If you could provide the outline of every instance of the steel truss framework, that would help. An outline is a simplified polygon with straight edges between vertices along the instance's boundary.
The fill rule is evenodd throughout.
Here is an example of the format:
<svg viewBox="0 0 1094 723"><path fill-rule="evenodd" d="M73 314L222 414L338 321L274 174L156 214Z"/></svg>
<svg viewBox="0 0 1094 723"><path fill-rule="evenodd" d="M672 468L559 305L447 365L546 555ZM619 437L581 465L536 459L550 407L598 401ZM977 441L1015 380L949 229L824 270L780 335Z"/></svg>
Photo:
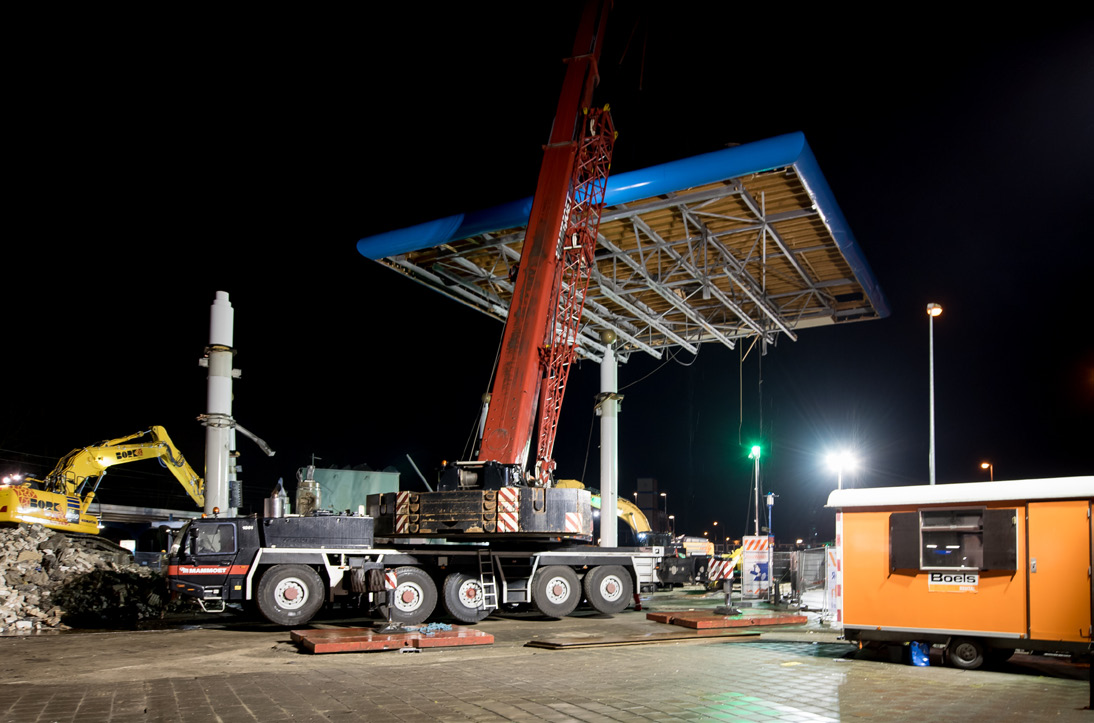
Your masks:
<svg viewBox="0 0 1094 723"><path fill-rule="evenodd" d="M624 361L630 353L643 352L659 359L672 348L696 354L701 343L715 342L731 349L752 337L772 345L784 336L794 341L803 328L879 318L888 314L874 302L853 270L800 171L791 165L608 207L604 210L580 334L579 355L599 362L605 349L598 334L608 328L618 336L617 352ZM519 227L479 234L432 247L380 259L382 263L498 319L506 318L525 230Z"/></svg>

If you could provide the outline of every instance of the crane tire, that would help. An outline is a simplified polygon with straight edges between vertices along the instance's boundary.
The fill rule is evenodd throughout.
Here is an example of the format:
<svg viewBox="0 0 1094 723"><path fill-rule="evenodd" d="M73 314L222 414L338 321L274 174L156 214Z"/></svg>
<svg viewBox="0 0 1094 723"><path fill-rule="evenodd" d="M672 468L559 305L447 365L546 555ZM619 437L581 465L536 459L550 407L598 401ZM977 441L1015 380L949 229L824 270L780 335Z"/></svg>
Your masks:
<svg viewBox="0 0 1094 723"><path fill-rule="evenodd" d="M584 588L585 596L591 606L597 611L604 614L615 614L623 611L631 604L633 595L633 582L629 573L624 567L615 565L593 567L584 577Z"/></svg>
<svg viewBox="0 0 1094 723"><path fill-rule="evenodd" d="M532 603L539 612L548 617L555 618L565 617L574 611L580 599L580 584L576 574L571 568L561 565L542 567L534 576L532 588Z"/></svg>
<svg viewBox="0 0 1094 723"><path fill-rule="evenodd" d="M490 610L486 609L482 582L479 578L463 573L451 573L446 578L443 585L443 598L446 611L454 618L463 623L471 624L479 622L484 619L490 614Z"/></svg>
<svg viewBox="0 0 1094 723"><path fill-rule="evenodd" d="M322 579L314 569L305 565L278 565L268 569L260 579L257 590L257 605L263 617L275 624L283 626L303 625L312 619L322 606L325 598L325 587Z"/></svg>
<svg viewBox="0 0 1094 723"><path fill-rule="evenodd" d="M411 625L418 624L426 621L434 611L438 598L436 586L430 575L418 567L402 566L395 569L397 579L396 588L388 594L390 602L382 607L382 613L393 622Z"/></svg>

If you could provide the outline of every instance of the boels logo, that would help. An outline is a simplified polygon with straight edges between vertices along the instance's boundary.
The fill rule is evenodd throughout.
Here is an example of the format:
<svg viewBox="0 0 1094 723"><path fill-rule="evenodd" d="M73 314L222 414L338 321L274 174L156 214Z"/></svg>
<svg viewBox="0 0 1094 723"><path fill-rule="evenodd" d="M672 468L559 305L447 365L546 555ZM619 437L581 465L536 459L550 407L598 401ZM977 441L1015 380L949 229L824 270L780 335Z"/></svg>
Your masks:
<svg viewBox="0 0 1094 723"><path fill-rule="evenodd" d="M979 573L956 573L930 572L928 579L928 592L973 593L978 593Z"/></svg>
<svg viewBox="0 0 1094 723"><path fill-rule="evenodd" d="M133 450L128 450L116 452L115 455L117 460L129 459L133 458L142 457L144 453L144 449L131 449Z"/></svg>

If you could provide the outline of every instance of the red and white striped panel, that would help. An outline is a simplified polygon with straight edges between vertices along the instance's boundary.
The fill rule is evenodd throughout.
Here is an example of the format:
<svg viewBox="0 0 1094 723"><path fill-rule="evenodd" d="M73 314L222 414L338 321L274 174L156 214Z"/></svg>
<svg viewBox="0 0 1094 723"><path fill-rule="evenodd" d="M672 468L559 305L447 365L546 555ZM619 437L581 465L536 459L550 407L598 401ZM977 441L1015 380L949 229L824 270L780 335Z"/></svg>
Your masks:
<svg viewBox="0 0 1094 723"><path fill-rule="evenodd" d="M497 500L497 532L519 532L519 510L520 492L519 488L503 487L498 491Z"/></svg>
<svg viewBox="0 0 1094 723"><path fill-rule="evenodd" d="M709 580L713 581L729 579L735 567L735 560L711 560L709 568Z"/></svg>
<svg viewBox="0 0 1094 723"><path fill-rule="evenodd" d="M567 533L580 534L583 532L582 517L579 512L567 512L565 516L565 529Z"/></svg>
<svg viewBox="0 0 1094 723"><path fill-rule="evenodd" d="M410 493L407 491L399 491L397 494L395 510L395 532L398 534L408 532L409 521Z"/></svg>
<svg viewBox="0 0 1094 723"><path fill-rule="evenodd" d="M410 493L407 491L397 492L396 505L396 512L400 512L405 513L409 512Z"/></svg>
<svg viewBox="0 0 1094 723"><path fill-rule="evenodd" d="M397 586L397 575L395 570L391 569L385 569L384 573L385 577L385 590L394 590Z"/></svg>

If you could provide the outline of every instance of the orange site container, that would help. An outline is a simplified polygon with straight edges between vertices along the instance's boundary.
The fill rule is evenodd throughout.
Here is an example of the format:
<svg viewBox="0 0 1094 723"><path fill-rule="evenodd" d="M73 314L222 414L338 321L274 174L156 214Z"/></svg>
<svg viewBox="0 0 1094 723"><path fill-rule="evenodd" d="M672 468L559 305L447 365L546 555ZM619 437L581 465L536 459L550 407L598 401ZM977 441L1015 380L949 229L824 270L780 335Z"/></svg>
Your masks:
<svg viewBox="0 0 1094 723"><path fill-rule="evenodd" d="M949 661L958 667L977 668L986 660L1007 658L1015 649L1079 653L1089 651L1093 624L1091 567L1094 560L1094 524L1091 516L1094 476L903 487L837 490L830 495L827 507L837 508L837 616L848 640L900 642L921 641L945 645Z"/></svg>

